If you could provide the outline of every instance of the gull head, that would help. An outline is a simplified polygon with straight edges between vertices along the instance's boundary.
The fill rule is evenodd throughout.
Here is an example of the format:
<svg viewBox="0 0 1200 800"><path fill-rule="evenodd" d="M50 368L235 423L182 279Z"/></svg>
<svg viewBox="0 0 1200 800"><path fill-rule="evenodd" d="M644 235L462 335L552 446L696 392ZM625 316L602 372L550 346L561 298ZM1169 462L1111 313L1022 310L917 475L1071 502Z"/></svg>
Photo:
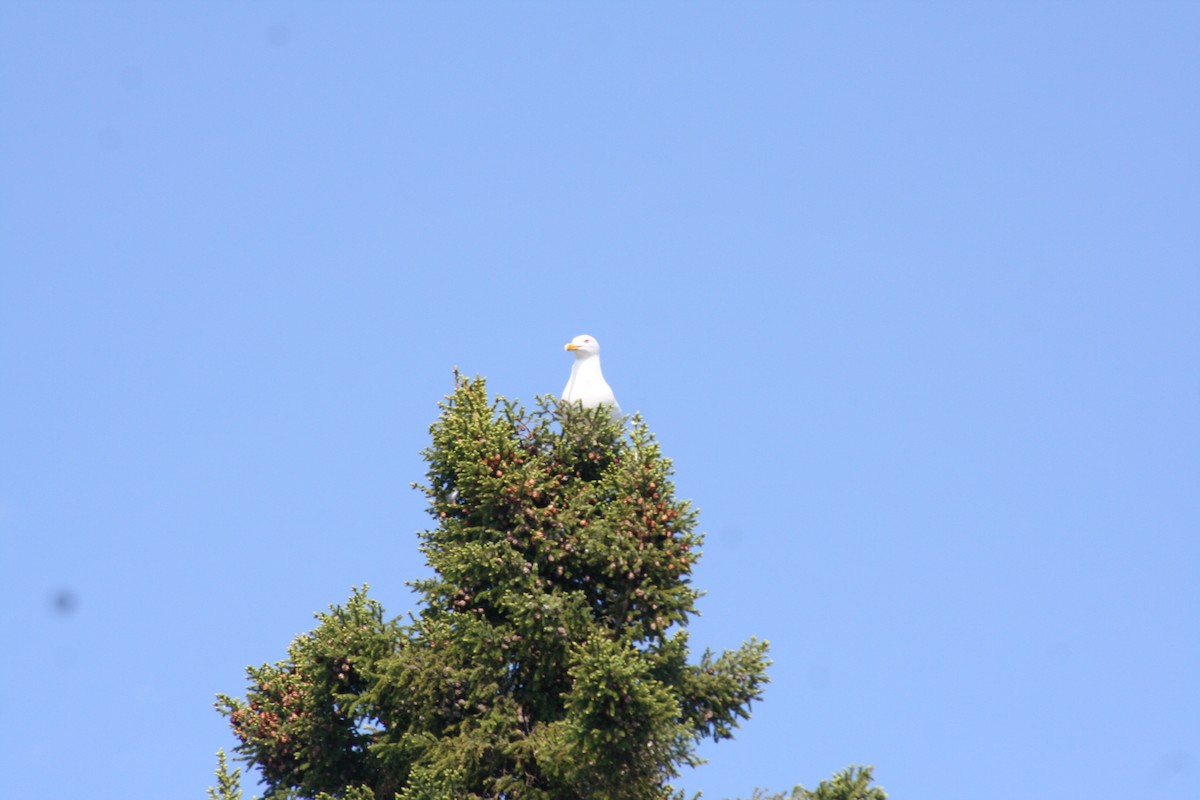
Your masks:
<svg viewBox="0 0 1200 800"><path fill-rule="evenodd" d="M577 359L591 356L598 355L600 351L600 346L597 340L592 336L585 334L581 334L565 345L565 350L574 354Z"/></svg>

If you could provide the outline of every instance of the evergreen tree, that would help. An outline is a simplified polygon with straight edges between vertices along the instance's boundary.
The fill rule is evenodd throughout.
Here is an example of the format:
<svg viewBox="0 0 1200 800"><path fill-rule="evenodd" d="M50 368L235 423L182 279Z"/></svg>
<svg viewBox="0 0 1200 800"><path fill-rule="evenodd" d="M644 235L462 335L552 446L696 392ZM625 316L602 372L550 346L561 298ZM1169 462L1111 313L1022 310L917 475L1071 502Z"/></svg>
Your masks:
<svg viewBox="0 0 1200 800"><path fill-rule="evenodd" d="M231 773L228 768L227 757L223 749L217 751L218 764L216 772L217 782L217 788L209 788L208 793L209 800L242 800L242 792L240 788L240 769L234 769Z"/></svg>
<svg viewBox="0 0 1200 800"><path fill-rule="evenodd" d="M692 664L685 629L699 596L689 581L701 544L693 508L674 496L670 465L644 423L636 417L628 435L603 407L590 411L542 397L532 412L502 398L489 400L483 381L457 378L433 426L424 491L437 526L421 534L421 547L434 576L411 583L423 595L420 613L406 621L387 620L380 605L358 589L345 605L320 615L317 629L294 640L284 661L250 669L246 698L218 697L218 706L231 722L241 759L258 768L269 798L566 800L650 800L680 796L668 784L682 766L696 764L695 746L702 738L728 739L766 683L766 643L751 639L736 650L703 654Z"/></svg>
<svg viewBox="0 0 1200 800"><path fill-rule="evenodd" d="M821 782L814 791L807 790L802 786L797 786L789 793L768 794L763 790L756 790L749 800L887 800L887 795L881 788L872 786L872 767L857 767L852 765L834 775L831 780Z"/></svg>

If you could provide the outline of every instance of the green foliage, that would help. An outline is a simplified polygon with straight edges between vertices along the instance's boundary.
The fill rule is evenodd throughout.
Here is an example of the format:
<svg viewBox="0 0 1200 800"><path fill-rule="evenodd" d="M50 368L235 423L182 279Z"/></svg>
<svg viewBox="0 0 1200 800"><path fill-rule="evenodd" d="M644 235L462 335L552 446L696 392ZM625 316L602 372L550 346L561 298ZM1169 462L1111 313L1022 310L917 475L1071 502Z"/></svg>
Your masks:
<svg viewBox="0 0 1200 800"><path fill-rule="evenodd" d="M689 661L685 628L699 595L689 581L701 544L692 507L674 497L670 465L644 423L635 417L629 434L603 408L587 411L542 397L532 412L502 399L489 400L482 380L458 379L431 431L425 492L436 527L420 534L420 546L434 574L411 584L423 596L420 613L404 622L385 619L382 607L358 589L345 605L320 615L317 629L294 640L284 661L247 670L251 684L244 699L221 695L217 702L239 739L238 756L259 769L269 798L560 800L570 798L646 800L676 797L668 784L681 766L698 763L694 747L701 738L728 739L766 685L766 643L752 639L736 650Z"/></svg>
<svg viewBox="0 0 1200 800"><path fill-rule="evenodd" d="M228 768L227 758L223 748L217 751L218 764L216 772L217 788L208 788L208 800L242 800L242 792L240 788L240 769L235 768L231 773Z"/></svg>
<svg viewBox="0 0 1200 800"><path fill-rule="evenodd" d="M347 786L375 783L380 778L378 766L367 750L374 740L370 727L375 711L363 701L372 665L391 653L402 634L399 624L384 621L382 606L366 597L366 589L356 590L347 605L318 616L320 623L316 630L291 642L287 660L247 670L252 683L245 700L218 695L218 707L228 718L241 743L237 753L258 768L267 787L266 797L312 797L324 792L341 794Z"/></svg>
<svg viewBox="0 0 1200 800"><path fill-rule="evenodd" d="M756 790L750 800L887 800L887 795L880 787L871 787L872 777L872 766L860 767L851 766L835 774L831 780L821 782L815 790L809 791L800 786L795 787L790 793L767 794L764 790Z"/></svg>
<svg viewBox="0 0 1200 800"><path fill-rule="evenodd" d="M460 771L444 772L434 771L427 767L419 765L414 768L404 789L396 796L396 800L457 800L465 795L464 780Z"/></svg>
<svg viewBox="0 0 1200 800"><path fill-rule="evenodd" d="M362 786L352 786L345 789L344 793L339 795L323 792L317 795L315 800L375 800L376 797L374 792L370 787Z"/></svg>

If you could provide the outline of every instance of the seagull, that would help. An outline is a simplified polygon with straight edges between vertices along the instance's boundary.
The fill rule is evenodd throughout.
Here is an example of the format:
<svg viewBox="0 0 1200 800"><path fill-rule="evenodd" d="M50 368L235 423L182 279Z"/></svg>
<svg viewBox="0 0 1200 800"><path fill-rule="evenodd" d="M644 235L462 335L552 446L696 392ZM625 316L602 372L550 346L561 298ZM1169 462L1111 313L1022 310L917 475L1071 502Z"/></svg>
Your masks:
<svg viewBox="0 0 1200 800"><path fill-rule="evenodd" d="M579 401L583 408L594 408L600 405L609 406L613 419L620 420L623 416L612 389L603 377L600 362L600 346L597 340L589 335L581 334L565 345L565 350L574 354L574 360L570 376L562 395L562 399L567 402Z"/></svg>

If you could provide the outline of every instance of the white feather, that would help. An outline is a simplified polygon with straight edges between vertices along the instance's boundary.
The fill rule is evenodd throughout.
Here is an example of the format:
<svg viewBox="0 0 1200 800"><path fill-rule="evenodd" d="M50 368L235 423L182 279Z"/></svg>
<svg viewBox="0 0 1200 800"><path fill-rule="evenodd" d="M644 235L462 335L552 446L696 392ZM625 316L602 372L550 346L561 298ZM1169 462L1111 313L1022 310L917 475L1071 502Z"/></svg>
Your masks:
<svg viewBox="0 0 1200 800"><path fill-rule="evenodd" d="M576 337L564 348L575 356L570 376L561 396L563 400L569 402L579 401L583 408L592 408L602 405L609 406L614 418L619 419L623 416L619 405L611 388L602 375L600 360L600 346L594 337L585 334Z"/></svg>

